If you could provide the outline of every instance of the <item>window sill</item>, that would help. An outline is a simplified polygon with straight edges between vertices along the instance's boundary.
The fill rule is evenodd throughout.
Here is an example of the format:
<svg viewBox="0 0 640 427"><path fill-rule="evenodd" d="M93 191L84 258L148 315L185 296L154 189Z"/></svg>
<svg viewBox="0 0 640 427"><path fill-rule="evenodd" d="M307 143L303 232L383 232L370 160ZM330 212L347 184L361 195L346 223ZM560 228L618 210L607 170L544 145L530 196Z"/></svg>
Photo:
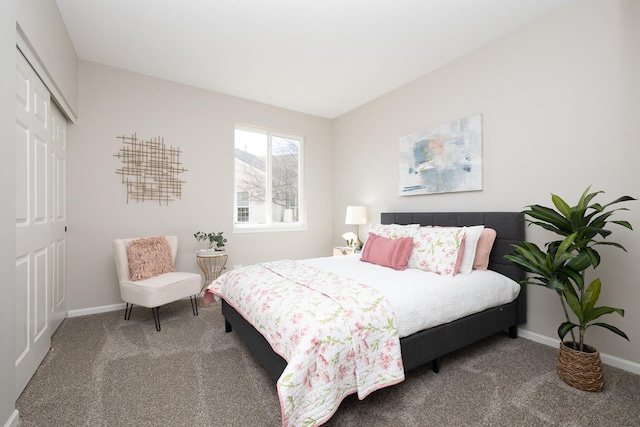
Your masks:
<svg viewBox="0 0 640 427"><path fill-rule="evenodd" d="M306 224L282 224L260 225L255 224L249 225L239 225L235 224L232 230L232 233L249 233L272 232L279 232L302 231L306 231L308 228Z"/></svg>

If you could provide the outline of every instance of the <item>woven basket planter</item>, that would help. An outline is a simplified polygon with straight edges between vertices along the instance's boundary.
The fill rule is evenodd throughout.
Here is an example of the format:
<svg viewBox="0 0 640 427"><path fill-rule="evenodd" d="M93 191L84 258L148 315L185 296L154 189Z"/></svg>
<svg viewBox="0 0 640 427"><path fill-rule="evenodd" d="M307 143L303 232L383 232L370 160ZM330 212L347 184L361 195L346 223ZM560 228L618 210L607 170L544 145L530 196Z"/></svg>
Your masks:
<svg viewBox="0 0 640 427"><path fill-rule="evenodd" d="M604 384L604 376L599 352L594 348L585 344L583 348L587 351L579 351L572 348L573 342L561 342L558 357L557 372L561 379L568 384L583 391L589 391L593 392L601 390Z"/></svg>

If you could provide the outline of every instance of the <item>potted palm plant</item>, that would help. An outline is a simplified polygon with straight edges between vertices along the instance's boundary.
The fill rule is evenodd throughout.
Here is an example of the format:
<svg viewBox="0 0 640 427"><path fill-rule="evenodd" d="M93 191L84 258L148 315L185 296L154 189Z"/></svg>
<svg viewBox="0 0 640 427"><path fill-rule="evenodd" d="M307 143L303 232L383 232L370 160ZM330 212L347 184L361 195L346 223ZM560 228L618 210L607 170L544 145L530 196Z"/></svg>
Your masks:
<svg viewBox="0 0 640 427"><path fill-rule="evenodd" d="M557 367L559 376L570 385L583 390L599 391L604 383L599 352L584 342L586 330L592 326L602 327L628 340L627 335L615 326L597 320L604 315L616 313L624 317L624 309L596 305L600 295L602 284L599 277L585 284L585 271L600 266L601 258L595 246L608 245L627 251L621 244L605 240L612 232L607 228L611 223L633 230L628 221L610 219L613 213L627 208L608 209L613 205L637 199L625 195L604 205L592 201L601 191L591 192L588 186L574 207L555 194L550 195L555 209L539 205L530 205L523 212L529 225L536 225L559 235L560 239L546 243L543 249L530 242L523 242L514 246L514 253L504 257L530 274L522 283L544 286L556 292L565 317L558 329L558 335L561 341ZM570 334L570 341L564 340Z"/></svg>

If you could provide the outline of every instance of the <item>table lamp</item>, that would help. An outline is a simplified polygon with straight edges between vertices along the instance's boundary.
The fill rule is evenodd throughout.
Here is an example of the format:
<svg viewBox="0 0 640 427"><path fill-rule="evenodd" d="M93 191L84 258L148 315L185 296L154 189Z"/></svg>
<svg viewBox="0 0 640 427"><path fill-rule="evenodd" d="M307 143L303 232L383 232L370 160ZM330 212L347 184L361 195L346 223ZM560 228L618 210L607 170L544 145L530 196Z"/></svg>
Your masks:
<svg viewBox="0 0 640 427"><path fill-rule="evenodd" d="M359 238L359 226L368 223L367 214L367 210L365 206L347 206L345 221L345 224L350 225L355 225L355 233L356 237L352 243L352 247L357 250L362 248L363 244Z"/></svg>

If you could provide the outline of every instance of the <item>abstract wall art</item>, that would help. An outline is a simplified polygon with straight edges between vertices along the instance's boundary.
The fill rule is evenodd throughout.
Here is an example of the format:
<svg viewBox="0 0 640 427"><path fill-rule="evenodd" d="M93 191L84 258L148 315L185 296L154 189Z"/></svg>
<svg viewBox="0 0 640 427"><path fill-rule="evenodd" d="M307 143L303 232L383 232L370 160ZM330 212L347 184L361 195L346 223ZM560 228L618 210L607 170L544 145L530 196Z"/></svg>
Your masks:
<svg viewBox="0 0 640 427"><path fill-rule="evenodd" d="M399 194L402 196L482 190L482 115L478 114L460 119L452 122L413 133L400 138L399 169Z"/></svg>
<svg viewBox="0 0 640 427"><path fill-rule="evenodd" d="M117 169L116 173L122 176L122 183L126 186L127 196L127 204L131 199L137 202L152 201L157 201L159 205L168 205L169 201L180 199L182 194L182 186L185 182L178 177L187 170L182 166L180 158L181 152L179 148L165 145L164 138L160 136L145 140L139 139L135 133L130 136L121 135L115 138L122 140L122 146L115 156L121 161L122 167Z"/></svg>

